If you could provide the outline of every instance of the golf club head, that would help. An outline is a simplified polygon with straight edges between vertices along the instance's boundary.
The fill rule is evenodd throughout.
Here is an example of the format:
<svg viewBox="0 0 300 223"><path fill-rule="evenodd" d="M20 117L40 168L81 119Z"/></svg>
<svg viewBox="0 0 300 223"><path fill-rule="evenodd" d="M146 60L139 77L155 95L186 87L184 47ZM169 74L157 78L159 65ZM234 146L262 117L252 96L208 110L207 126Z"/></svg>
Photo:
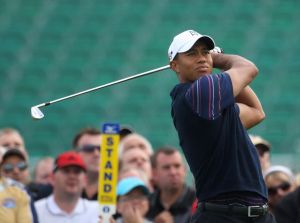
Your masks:
<svg viewBox="0 0 300 223"><path fill-rule="evenodd" d="M33 119L39 120L43 118L44 116L44 115L40 109L36 106L32 106L34 107L31 107L31 115Z"/></svg>

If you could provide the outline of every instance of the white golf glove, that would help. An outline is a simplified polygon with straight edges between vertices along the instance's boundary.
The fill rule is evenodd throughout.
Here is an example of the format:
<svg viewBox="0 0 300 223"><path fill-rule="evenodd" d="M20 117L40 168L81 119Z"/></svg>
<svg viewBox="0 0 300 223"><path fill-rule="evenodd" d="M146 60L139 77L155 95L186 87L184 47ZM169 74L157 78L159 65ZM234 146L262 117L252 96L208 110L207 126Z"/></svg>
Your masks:
<svg viewBox="0 0 300 223"><path fill-rule="evenodd" d="M224 53L223 49L217 46L215 46L215 48L209 51L212 53Z"/></svg>

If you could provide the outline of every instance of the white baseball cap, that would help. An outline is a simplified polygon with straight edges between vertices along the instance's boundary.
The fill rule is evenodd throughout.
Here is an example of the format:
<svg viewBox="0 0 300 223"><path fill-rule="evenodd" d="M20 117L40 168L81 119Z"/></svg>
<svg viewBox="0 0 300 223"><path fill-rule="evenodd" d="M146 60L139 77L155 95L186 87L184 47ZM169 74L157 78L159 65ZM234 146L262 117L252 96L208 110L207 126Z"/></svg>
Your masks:
<svg viewBox="0 0 300 223"><path fill-rule="evenodd" d="M274 172L279 172L283 173L288 176L291 182L295 182L293 181L295 180L293 172L288 167L280 165L275 165L270 167L265 171L263 175L264 175L264 179L265 179L271 174L276 173Z"/></svg>
<svg viewBox="0 0 300 223"><path fill-rule="evenodd" d="M271 147L271 145L268 141L257 135L252 135L250 134L249 136L251 140L255 147L256 146L261 145L262 147L260 148L264 150L262 151L270 151Z"/></svg>
<svg viewBox="0 0 300 223"><path fill-rule="evenodd" d="M214 40L209 36L205 35L202 35L197 32L193 30L187 30L175 36L168 50L168 56L170 61L172 61L178 53L186 52L187 51L192 48L192 47L199 39L203 39L209 48L209 50L212 50L215 46Z"/></svg>

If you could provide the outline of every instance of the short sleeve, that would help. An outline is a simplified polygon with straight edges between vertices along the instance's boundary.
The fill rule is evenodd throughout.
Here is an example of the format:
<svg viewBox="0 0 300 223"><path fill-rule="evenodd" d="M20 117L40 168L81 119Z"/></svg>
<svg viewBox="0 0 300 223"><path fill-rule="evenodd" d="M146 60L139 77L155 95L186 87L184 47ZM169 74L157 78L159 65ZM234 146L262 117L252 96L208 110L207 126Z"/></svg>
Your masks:
<svg viewBox="0 0 300 223"><path fill-rule="evenodd" d="M228 74L224 72L220 74L215 74L203 76L194 82L191 86L187 91L185 97L191 109L201 117L209 120L213 120L219 117L224 109L231 105L235 103L233 92L232 83L230 78Z"/></svg>

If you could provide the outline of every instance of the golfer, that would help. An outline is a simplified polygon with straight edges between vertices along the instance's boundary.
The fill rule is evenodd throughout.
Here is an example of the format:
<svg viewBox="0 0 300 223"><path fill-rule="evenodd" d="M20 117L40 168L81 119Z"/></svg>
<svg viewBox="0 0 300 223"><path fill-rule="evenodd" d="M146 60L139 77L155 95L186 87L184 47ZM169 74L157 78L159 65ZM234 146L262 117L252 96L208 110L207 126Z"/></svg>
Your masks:
<svg viewBox="0 0 300 223"><path fill-rule="evenodd" d="M229 55L212 52L215 47L214 41L211 37L200 34L192 30L187 30L175 36L169 48L168 53L171 68L177 75L180 83L174 87L171 93L172 101L172 115L174 124L179 136L180 143L195 179L198 202L198 209L192 219L193 223L253 222L258 223L275 222L274 217L268 212L267 201L267 192L261 171L258 156L255 148L249 138L246 130L258 124L264 119L265 115L260 102L256 95L248 85L252 82L258 73L257 67L247 59L236 55ZM225 71L218 74L212 74L213 67Z"/></svg>

